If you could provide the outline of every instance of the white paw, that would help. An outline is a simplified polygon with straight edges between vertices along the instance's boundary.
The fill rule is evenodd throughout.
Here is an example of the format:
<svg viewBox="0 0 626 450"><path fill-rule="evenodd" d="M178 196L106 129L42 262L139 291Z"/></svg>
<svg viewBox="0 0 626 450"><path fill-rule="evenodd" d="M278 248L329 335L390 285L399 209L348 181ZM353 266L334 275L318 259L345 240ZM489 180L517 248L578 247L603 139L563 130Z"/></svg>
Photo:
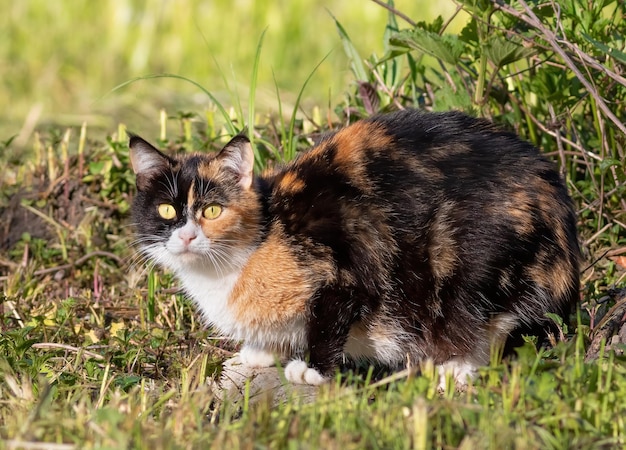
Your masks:
<svg viewBox="0 0 626 450"><path fill-rule="evenodd" d="M239 353L239 357L242 364L249 367L269 367L274 365L276 360L275 355L271 352L255 347L244 345L241 349Z"/></svg>
<svg viewBox="0 0 626 450"><path fill-rule="evenodd" d="M461 390L467 386L468 382L476 378L477 374L477 366L461 360L456 360L452 359L438 366L439 381L438 390L445 391L447 378L449 378L455 382L456 388Z"/></svg>
<svg viewBox="0 0 626 450"><path fill-rule="evenodd" d="M287 380L295 384L299 384L320 385L326 383L329 379L320 374L316 369L308 367L307 363L302 360L292 360L287 365L285 369L285 376Z"/></svg>

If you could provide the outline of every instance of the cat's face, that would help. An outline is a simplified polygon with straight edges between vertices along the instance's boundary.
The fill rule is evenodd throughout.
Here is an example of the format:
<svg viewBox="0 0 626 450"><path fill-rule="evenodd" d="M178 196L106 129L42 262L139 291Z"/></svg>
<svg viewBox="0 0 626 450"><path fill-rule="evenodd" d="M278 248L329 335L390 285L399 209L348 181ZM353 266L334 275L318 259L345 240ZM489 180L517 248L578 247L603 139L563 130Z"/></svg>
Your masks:
<svg viewBox="0 0 626 450"><path fill-rule="evenodd" d="M212 272L219 276L241 267L259 239L261 208L257 195L252 186L253 155L249 142L241 136L235 138L217 155L188 155L178 158L170 158L139 137L132 136L129 143L133 169L137 177L137 194L133 206L133 216L138 236L137 240L142 252L154 261L179 273L196 269L208 273Z"/></svg>

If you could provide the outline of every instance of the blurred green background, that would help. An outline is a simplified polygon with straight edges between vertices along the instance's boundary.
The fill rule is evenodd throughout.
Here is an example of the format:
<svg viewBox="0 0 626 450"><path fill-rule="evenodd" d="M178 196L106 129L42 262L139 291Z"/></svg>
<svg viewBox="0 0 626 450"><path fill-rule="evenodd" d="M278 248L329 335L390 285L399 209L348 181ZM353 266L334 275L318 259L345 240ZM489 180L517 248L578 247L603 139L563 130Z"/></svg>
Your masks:
<svg viewBox="0 0 626 450"><path fill-rule="evenodd" d="M245 106L256 51L262 32L266 30L258 74L257 109L269 113L277 108L276 84L285 107L291 105L309 74L325 56L329 55L314 75L304 94L305 106L317 105L323 107L340 102L351 81L349 62L343 50L332 16L342 24L363 58L373 53L381 54L387 11L373 2L365 0L288 0L266 1L240 0L0 0L0 66L1 70L0 107L4 113L0 126L0 142L17 135L11 147L15 149L25 146L34 130L54 126L79 126L86 121L93 137L94 130L109 134L120 121L139 131L152 133L158 126L158 110L165 107L171 115L178 111L199 112L209 107L209 100L199 89L181 80L159 78L139 81L112 92L113 87L137 77L158 73L172 73L193 79L211 92L226 106L231 106L239 95L241 104ZM453 2L397 0L395 7L414 19L427 20L439 14L446 15L456 7Z"/></svg>

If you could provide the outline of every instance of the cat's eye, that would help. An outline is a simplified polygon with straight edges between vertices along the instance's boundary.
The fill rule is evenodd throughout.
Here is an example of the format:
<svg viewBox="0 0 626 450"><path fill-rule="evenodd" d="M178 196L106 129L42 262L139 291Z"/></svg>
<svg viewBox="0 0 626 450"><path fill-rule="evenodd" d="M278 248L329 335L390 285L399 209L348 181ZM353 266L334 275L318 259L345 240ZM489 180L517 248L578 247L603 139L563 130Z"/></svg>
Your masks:
<svg viewBox="0 0 626 450"><path fill-rule="evenodd" d="M175 218L176 216L176 211L173 205L165 203L158 205L158 213L163 219L170 220Z"/></svg>
<svg viewBox="0 0 626 450"><path fill-rule="evenodd" d="M216 204L212 204L208 206L203 210L203 217L210 220L218 218L221 214L222 210L221 206Z"/></svg>

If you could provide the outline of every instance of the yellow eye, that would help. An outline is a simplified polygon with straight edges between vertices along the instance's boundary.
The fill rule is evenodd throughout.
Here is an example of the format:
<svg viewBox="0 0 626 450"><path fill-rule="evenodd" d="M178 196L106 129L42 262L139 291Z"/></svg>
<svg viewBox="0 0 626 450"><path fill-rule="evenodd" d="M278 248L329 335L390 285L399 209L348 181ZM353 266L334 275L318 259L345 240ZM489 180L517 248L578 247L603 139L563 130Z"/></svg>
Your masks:
<svg viewBox="0 0 626 450"><path fill-rule="evenodd" d="M217 218L221 215L222 209L221 205L213 204L206 207L203 211L203 216L204 218L212 220Z"/></svg>
<svg viewBox="0 0 626 450"><path fill-rule="evenodd" d="M175 218L176 216L176 211L173 205L164 203L159 205L158 206L158 213L163 219L170 220Z"/></svg>

